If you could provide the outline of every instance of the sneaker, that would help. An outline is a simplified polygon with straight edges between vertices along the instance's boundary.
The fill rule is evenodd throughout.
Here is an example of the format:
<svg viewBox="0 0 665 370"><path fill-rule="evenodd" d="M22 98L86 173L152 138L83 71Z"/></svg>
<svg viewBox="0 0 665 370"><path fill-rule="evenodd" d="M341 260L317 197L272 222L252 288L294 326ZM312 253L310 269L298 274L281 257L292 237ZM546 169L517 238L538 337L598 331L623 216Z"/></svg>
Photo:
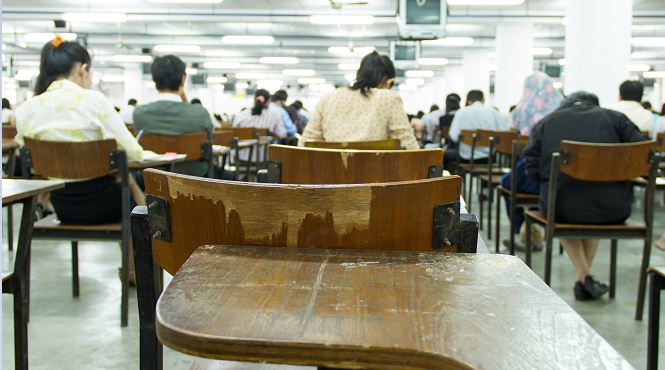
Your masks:
<svg viewBox="0 0 665 370"><path fill-rule="evenodd" d="M593 299L589 293L584 289L584 285L579 281L577 281L574 287L574 291L575 299L579 301L584 301L591 300Z"/></svg>
<svg viewBox="0 0 665 370"><path fill-rule="evenodd" d="M515 250L518 251L522 252L526 252L526 244L520 241L516 238L515 241ZM543 250L545 245L541 242L538 243L536 243L532 244L532 252L539 252ZM508 240L503 240L503 244L506 248L510 249L510 241Z"/></svg>
<svg viewBox="0 0 665 370"><path fill-rule="evenodd" d="M590 275L585 277L583 285L585 291L594 299L598 299L603 295L608 292L609 288L607 285L596 280Z"/></svg>

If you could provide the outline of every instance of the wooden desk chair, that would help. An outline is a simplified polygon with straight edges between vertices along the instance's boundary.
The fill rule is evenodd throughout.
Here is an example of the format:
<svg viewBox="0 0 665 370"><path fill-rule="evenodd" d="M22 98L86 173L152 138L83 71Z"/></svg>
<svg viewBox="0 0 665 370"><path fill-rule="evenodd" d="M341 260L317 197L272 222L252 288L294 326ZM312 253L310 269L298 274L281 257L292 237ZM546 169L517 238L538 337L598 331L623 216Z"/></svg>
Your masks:
<svg viewBox="0 0 665 370"><path fill-rule="evenodd" d="M434 177L439 177L443 175L443 149L374 151L356 150L343 150L308 148L279 145L271 145L269 149L269 156L270 160L266 162L266 170L259 170L259 182L294 184L350 184L416 180Z"/></svg>
<svg viewBox="0 0 665 370"><path fill-rule="evenodd" d="M2 139L14 139L17 134L17 130L16 126L2 126Z"/></svg>
<svg viewBox="0 0 665 370"><path fill-rule="evenodd" d="M643 239L644 243L640 273L637 304L635 319L641 321L643 310L647 269L649 265L653 227L654 192L658 166L664 154L655 151L656 145L654 141L612 144L585 143L563 140L560 145L560 153L553 153L549 182L546 216L537 210L525 211L526 224L527 258L530 259L531 247L531 226L534 222L544 226L546 243L544 280L549 286L551 273L552 251L553 237L559 237L601 239L611 239L609 294L611 299L615 297L616 261L618 239ZM649 179L645 193L644 206L644 224L636 225L623 224L617 225L567 224L555 222L559 172L578 180L597 182L627 182L636 177L648 175Z"/></svg>
<svg viewBox="0 0 665 370"><path fill-rule="evenodd" d="M87 241L120 241L122 255L121 282L122 287L121 308L121 326L127 326L128 314L128 247L130 232L130 225L129 221L130 207L129 174L127 165L126 152L117 149L115 139L81 142L67 142L43 141L25 138L25 145L21 150L21 161L24 177L29 178L33 173L45 177L72 180L90 179L109 175L116 172L120 174L122 193L122 218L120 223L100 225L85 225L63 224L52 215L37 221L34 226L33 239L62 239L71 241L72 267L72 288L74 297L79 297L78 256L78 242L82 240Z"/></svg>
<svg viewBox="0 0 665 370"><path fill-rule="evenodd" d="M162 349L155 332L155 305L162 290L161 268L174 275L198 246L214 244L277 246L293 248L304 247L343 249L407 250L454 252L475 252L477 239L477 223L473 215L460 215L459 201L461 180L458 176L390 183L343 185L287 185L244 183L204 179L149 169L144 172L148 207L135 207L132 216L132 223L140 319L141 369L161 369Z"/></svg>
<svg viewBox="0 0 665 370"><path fill-rule="evenodd" d="M230 148L232 147L234 138L232 130L213 130L212 145L219 145ZM220 157L217 157L217 164L223 173L229 160L229 154L225 154ZM235 170L233 173L235 174Z"/></svg>
<svg viewBox="0 0 665 370"><path fill-rule="evenodd" d="M208 165L207 173L207 177L211 178L214 177L214 170L212 150L212 143L206 132L198 132L188 134L176 135L145 134L141 136L139 142L143 148L160 154L170 152L187 155L187 161L206 161Z"/></svg>
<svg viewBox="0 0 665 370"><path fill-rule="evenodd" d="M649 292L649 305L648 309L649 313L648 324L647 353L647 370L658 370L659 334L660 300L661 290L665 288L665 267L650 267L648 271L651 278Z"/></svg>
<svg viewBox="0 0 665 370"><path fill-rule="evenodd" d="M478 130L480 137L487 137L489 141L489 147L490 155L485 173L478 176L479 181L478 185L479 208L480 206L479 215L480 228L483 229L483 219L485 199L482 193L483 189L487 188L488 192L487 197L487 231L488 239L492 239L492 207L494 199L494 190L500 184L501 178L509 169L503 166L512 154L512 144L513 140L517 139L518 135L515 131Z"/></svg>
<svg viewBox="0 0 665 370"><path fill-rule="evenodd" d="M471 159L466 163L461 163L461 157L458 150L458 154L456 160L456 166L458 173L466 180L468 174L468 181L464 182L469 184L464 186L467 196L466 194L467 209L471 212L472 202L472 198L473 180L486 172L487 165L481 164L477 164L474 158L476 149L481 148L489 148L490 144L490 135L484 134L476 130L462 130L459 136L458 143L467 145L471 147ZM480 185L476 188L480 189Z"/></svg>
<svg viewBox="0 0 665 370"><path fill-rule="evenodd" d="M233 137L230 144L234 154L233 157L235 166L241 166L245 167L245 180L249 181L251 175L258 171L259 163L259 157L258 153L262 152L265 159L267 156L267 149L272 139L268 129L262 128L247 127L237 128L231 128ZM240 155L241 150L248 153L247 160L241 160ZM252 160L256 151L256 161Z"/></svg>
<svg viewBox="0 0 665 370"><path fill-rule="evenodd" d="M387 139L383 140L361 141L338 142L332 141L305 141L305 147L325 149L343 149L366 150L401 150L401 142L397 139Z"/></svg>
<svg viewBox="0 0 665 370"><path fill-rule="evenodd" d="M6 172L7 178L12 178L15 176L16 160L16 149L13 148L6 151L7 157L7 163ZM7 208L7 233L8 249L9 251L13 250L13 206L9 205ZM16 126L2 126L2 140L13 140L17 134L17 130Z"/></svg>
<svg viewBox="0 0 665 370"><path fill-rule="evenodd" d="M495 251L499 254L500 234L501 204L500 197L509 197L510 201L509 217L510 233L510 251L511 255L515 255L515 240L513 231L514 225L514 219L517 208L521 206L537 205L539 200L539 194L521 193L516 191L517 185L517 177L511 174L511 188L507 189L500 185L497 188L496 218L495 233L496 237L495 244ZM528 143L523 139L513 140L511 148L511 158L510 156L511 165L510 169L512 174L515 174L517 170L517 162L526 148ZM502 151L505 149L497 147L497 151ZM530 259L527 259L527 265L530 266Z"/></svg>

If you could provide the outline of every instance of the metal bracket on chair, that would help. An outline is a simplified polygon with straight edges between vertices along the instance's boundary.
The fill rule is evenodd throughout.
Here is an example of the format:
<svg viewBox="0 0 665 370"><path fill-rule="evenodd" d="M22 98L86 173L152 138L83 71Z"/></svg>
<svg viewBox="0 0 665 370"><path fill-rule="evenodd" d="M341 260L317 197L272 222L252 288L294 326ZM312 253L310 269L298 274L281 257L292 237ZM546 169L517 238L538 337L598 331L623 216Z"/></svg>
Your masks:
<svg viewBox="0 0 665 370"><path fill-rule="evenodd" d="M26 178L30 178L30 171L32 167L32 162L31 151L26 147L22 147L19 149L19 153L21 162L21 172L23 177Z"/></svg>
<svg viewBox="0 0 665 370"><path fill-rule="evenodd" d="M432 235L432 248L436 249L451 246L459 246L461 239L460 208L459 200L454 202L434 206L434 211Z"/></svg>
<svg viewBox="0 0 665 370"><path fill-rule="evenodd" d="M201 158L208 159L214 158L213 157L212 144L209 142L203 142L205 143L201 143L200 152L201 154Z"/></svg>
<svg viewBox="0 0 665 370"><path fill-rule="evenodd" d="M170 226L170 214L167 200L161 197L151 195L147 195L146 200L148 211L148 216L150 228L149 231L152 238L163 241L168 242L172 241Z"/></svg>
<svg viewBox="0 0 665 370"><path fill-rule="evenodd" d="M476 253L477 249L479 230L479 223L474 214L461 214L460 217L461 240L458 246L458 253Z"/></svg>
<svg viewBox="0 0 665 370"><path fill-rule="evenodd" d="M263 164L264 168L258 171L257 176L258 182L263 183L281 183L281 162L272 160L266 160Z"/></svg>
<svg viewBox="0 0 665 370"><path fill-rule="evenodd" d="M564 150L559 152L559 157L562 164L567 164L570 159L570 154L568 151Z"/></svg>
<svg viewBox="0 0 665 370"><path fill-rule="evenodd" d="M435 178L442 177L444 169L443 165L433 165L429 167L428 172L428 178Z"/></svg>

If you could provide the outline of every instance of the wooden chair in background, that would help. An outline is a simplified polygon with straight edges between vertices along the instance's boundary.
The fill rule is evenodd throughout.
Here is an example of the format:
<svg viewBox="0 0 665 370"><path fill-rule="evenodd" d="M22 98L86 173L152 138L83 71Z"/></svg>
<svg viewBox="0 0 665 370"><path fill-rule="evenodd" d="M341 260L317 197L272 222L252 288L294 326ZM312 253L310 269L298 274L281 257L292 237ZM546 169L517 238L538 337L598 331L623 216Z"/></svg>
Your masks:
<svg viewBox="0 0 665 370"><path fill-rule="evenodd" d="M302 185L298 186L231 182L198 178L149 169L144 172L148 207L137 207L132 214L132 223L137 279L141 343L140 357L142 369L161 369L162 347L155 333L155 306L161 290L161 268L174 275L198 246L214 244L351 249L439 251L446 252L475 252L477 239L477 223L472 215L460 215L459 202L461 179L457 176L391 183L343 185Z"/></svg>
<svg viewBox="0 0 665 370"><path fill-rule="evenodd" d="M402 181L415 180L443 176L443 149L373 151L365 150L341 150L308 148L278 145L271 145L269 149L269 156L270 160L266 162L266 169L260 171L259 182L265 182L291 184L345 184Z"/></svg>
<svg viewBox="0 0 665 370"><path fill-rule="evenodd" d="M211 178L214 177L214 168L212 150L212 143L206 132L198 132L196 133L186 134L174 136L173 135L143 134L139 140L139 142L143 148L161 154L170 152L187 155L187 161L206 161L208 165L207 176Z"/></svg>
<svg viewBox="0 0 665 370"><path fill-rule="evenodd" d="M657 144L653 141L613 144L585 143L563 140L560 145L560 153L553 153L549 182L546 216L537 210L525 211L527 247L527 261L530 261L531 247L531 226L534 222L544 226L546 243L544 280L549 285L551 276L552 246L554 237L590 239L611 239L609 292L610 298L614 298L616 285L616 260L618 239L644 239L635 318L641 321L643 311L647 271L649 264L653 232L653 215L655 182L659 163L664 155L655 151ZM581 181L604 182L627 182L636 177L648 176L648 184L646 188L644 202L644 223L637 225L628 224L612 225L578 224L567 224L555 222L559 172Z"/></svg>
<svg viewBox="0 0 665 370"><path fill-rule="evenodd" d="M220 145L228 146L232 149L233 165L237 167L241 166L245 168L245 180L249 181L251 175L257 171L261 160L259 153L262 153L264 160L267 156L267 149L273 138L270 134L268 129L263 128L245 127L240 128L230 128L220 131L224 134L217 137L221 140L214 143ZM242 157L245 157L244 153L247 153L246 159L241 159L241 152L243 152Z"/></svg>
<svg viewBox="0 0 665 370"><path fill-rule="evenodd" d="M17 131L16 126L2 126L3 156L7 153L7 159L6 174L7 178L11 178L15 177L16 167L16 153L18 145L14 141ZM13 250L14 239L13 236L13 205L7 205L7 234L8 250Z"/></svg>
<svg viewBox="0 0 665 370"><path fill-rule="evenodd" d="M305 147L327 149L343 149L366 150L402 150L400 141L397 139L386 139L384 140L362 141L339 142L329 141L309 141L305 142Z"/></svg>
<svg viewBox="0 0 665 370"><path fill-rule="evenodd" d="M34 224L33 239L58 239L71 240L72 268L72 288L74 297L79 297L78 254L78 241L119 241L121 248L121 326L127 326L128 316L128 250L130 231L129 217L130 213L130 201L129 176L126 153L118 149L115 140L109 140L78 142L66 142L42 141L25 138L25 145L21 150L21 161L24 177L28 178L33 174L44 177L71 180L79 180L95 178L119 173L121 179L122 197L122 218L120 223L100 225L77 225L60 223L53 214L38 221Z"/></svg>
<svg viewBox="0 0 665 370"><path fill-rule="evenodd" d="M659 323L660 313L660 302L661 290L665 288L665 267L649 267L649 274L651 278L649 292L649 305L648 309L649 313L648 324L647 347L647 370L658 370L659 345L659 331L660 327Z"/></svg>

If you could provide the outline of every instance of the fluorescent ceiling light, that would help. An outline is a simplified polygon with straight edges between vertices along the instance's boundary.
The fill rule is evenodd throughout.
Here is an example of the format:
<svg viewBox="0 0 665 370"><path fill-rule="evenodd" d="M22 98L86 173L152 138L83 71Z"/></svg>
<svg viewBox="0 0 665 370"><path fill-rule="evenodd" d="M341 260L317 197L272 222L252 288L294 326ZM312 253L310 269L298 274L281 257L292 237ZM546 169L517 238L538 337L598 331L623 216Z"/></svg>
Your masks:
<svg viewBox="0 0 665 370"><path fill-rule="evenodd" d="M26 43L44 43L50 41L54 39L57 33L27 33L24 38ZM78 34L74 33L60 33L61 37L66 41L71 41L76 40Z"/></svg>
<svg viewBox="0 0 665 370"><path fill-rule="evenodd" d="M434 75L434 71L428 70L409 70L405 72L405 76L409 78L426 78L433 77Z"/></svg>
<svg viewBox="0 0 665 370"><path fill-rule="evenodd" d="M532 51L532 55L537 56L547 56L552 54L553 52L554 51L550 48L543 47L541 48L533 48Z"/></svg>
<svg viewBox="0 0 665 370"><path fill-rule="evenodd" d="M403 91L413 91L418 89L418 86L414 85L404 84L400 84L398 88Z"/></svg>
<svg viewBox="0 0 665 370"><path fill-rule="evenodd" d="M152 61L152 56L148 55L113 55L111 59L113 62L140 63L148 63Z"/></svg>
<svg viewBox="0 0 665 370"><path fill-rule="evenodd" d="M567 64L567 60L565 59L559 59L558 62L559 65L562 66L566 66Z"/></svg>
<svg viewBox="0 0 665 370"><path fill-rule="evenodd" d="M212 86L214 90L223 91L224 89L224 85L222 84L216 84L212 85Z"/></svg>
<svg viewBox="0 0 665 370"><path fill-rule="evenodd" d="M328 48L328 52L335 55L342 56L364 56L374 51L376 49L370 46L366 47L352 47L354 48L336 46L332 46Z"/></svg>
<svg viewBox="0 0 665 370"><path fill-rule="evenodd" d="M35 76L35 77L39 75L39 70L37 69L19 69L18 71L17 69L16 75L24 75Z"/></svg>
<svg viewBox="0 0 665 370"><path fill-rule="evenodd" d="M173 3L192 4L218 4L223 2L223 0L145 0L149 3Z"/></svg>
<svg viewBox="0 0 665 370"><path fill-rule="evenodd" d="M106 82L124 82L125 80L124 76L122 75L102 75L101 77L101 81Z"/></svg>
<svg viewBox="0 0 665 370"><path fill-rule="evenodd" d="M5 50L7 46L5 43L2 43L2 50Z"/></svg>
<svg viewBox="0 0 665 370"><path fill-rule="evenodd" d="M248 88L249 86L249 84L245 82L239 82L235 84L236 91L237 90L244 90Z"/></svg>
<svg viewBox="0 0 665 370"><path fill-rule="evenodd" d="M665 78L665 71L648 71L643 73L643 77L646 78L650 79L661 78Z"/></svg>
<svg viewBox="0 0 665 370"><path fill-rule="evenodd" d="M325 79L323 78L307 77L303 77L305 78L300 78L297 80L299 84L303 85L316 84L323 84L325 83Z"/></svg>
<svg viewBox="0 0 665 370"><path fill-rule="evenodd" d="M563 88L563 82L558 81L554 81L556 82L553 82L553 87L557 89L559 89Z"/></svg>
<svg viewBox="0 0 665 370"><path fill-rule="evenodd" d="M665 37L634 37L630 39L633 46L648 47L656 47L665 48Z"/></svg>
<svg viewBox="0 0 665 370"><path fill-rule="evenodd" d="M329 92L335 90L335 86L331 84L327 83L323 83L325 84L314 84L308 85L309 88L314 91L319 92Z"/></svg>
<svg viewBox="0 0 665 370"><path fill-rule="evenodd" d="M360 66L360 64L358 63L341 63L337 65L340 70L358 70Z"/></svg>
<svg viewBox="0 0 665 370"><path fill-rule="evenodd" d="M488 66L489 71L496 71L498 68L497 64L493 63L489 64L489 68Z"/></svg>
<svg viewBox="0 0 665 370"><path fill-rule="evenodd" d="M240 67L240 63L236 62L206 62L202 64L205 69L235 69Z"/></svg>
<svg viewBox="0 0 665 370"><path fill-rule="evenodd" d="M308 77L314 76L316 73L316 71L312 69L286 69L282 71L282 75L287 76Z"/></svg>
<svg viewBox="0 0 665 370"><path fill-rule="evenodd" d="M18 81L30 81L36 76L28 75L24 75L16 74L14 78Z"/></svg>
<svg viewBox="0 0 665 370"><path fill-rule="evenodd" d="M228 35L222 37L222 42L228 44L243 45L254 44L252 45L265 44L273 44L275 40L273 36L268 36L246 35Z"/></svg>
<svg viewBox="0 0 665 370"><path fill-rule="evenodd" d="M631 64L629 65L628 66L628 70L632 72L645 72L650 70L651 68L651 66L647 64Z"/></svg>
<svg viewBox="0 0 665 370"><path fill-rule="evenodd" d="M41 66L40 65L40 61L26 60L23 61L19 60L18 61L14 61L14 65L17 66L37 67Z"/></svg>
<svg viewBox="0 0 665 370"><path fill-rule="evenodd" d="M275 90L279 88L283 85L283 81L282 80L274 79L267 79L263 80L257 80L257 87L260 88L264 88L268 90Z"/></svg>
<svg viewBox="0 0 665 370"><path fill-rule="evenodd" d="M265 77L265 75L261 73L260 73L240 72L235 74L236 79L247 79L251 80L256 79L261 79Z"/></svg>
<svg viewBox="0 0 665 370"><path fill-rule="evenodd" d="M422 41L422 45L439 46L467 46L473 44L474 39L470 37L447 37L434 40L426 40Z"/></svg>
<svg viewBox="0 0 665 370"><path fill-rule="evenodd" d="M206 81L210 84L222 84L227 82L228 80L228 78L223 76L209 76L211 77L207 77Z"/></svg>
<svg viewBox="0 0 665 370"><path fill-rule="evenodd" d="M636 52L631 53L631 59L656 59L659 57L659 53L655 51L640 51Z"/></svg>
<svg viewBox="0 0 665 370"><path fill-rule="evenodd" d="M374 23L374 17L367 15L314 15L310 17L310 23L318 25L370 25Z"/></svg>
<svg viewBox="0 0 665 370"><path fill-rule="evenodd" d="M190 67L186 68L186 74L189 75L194 75L198 74L198 69L196 68L195 68Z"/></svg>
<svg viewBox="0 0 665 370"><path fill-rule="evenodd" d="M147 81L145 84L146 87L149 88L156 88L156 85L154 81Z"/></svg>
<svg viewBox="0 0 665 370"><path fill-rule="evenodd" d="M72 12L68 13L64 13L62 16L62 19L69 22L86 22L90 23L94 22L96 23L100 22L113 23L123 23L127 22L127 14L121 13L95 13L85 12L77 13Z"/></svg>
<svg viewBox="0 0 665 370"><path fill-rule="evenodd" d="M354 73L348 73L350 74L344 74L346 75L344 77L347 81L352 82L356 80L356 74Z"/></svg>
<svg viewBox="0 0 665 370"><path fill-rule="evenodd" d="M196 45L188 45L166 44L159 45L155 45L153 49L154 51L159 52L185 53L197 53L201 51L200 46Z"/></svg>
<svg viewBox="0 0 665 370"><path fill-rule="evenodd" d="M217 49L215 50L208 50L204 51L204 55L212 57L235 57L240 56L243 54L235 51L225 50L221 50Z"/></svg>
<svg viewBox="0 0 665 370"><path fill-rule="evenodd" d="M21 48L27 48L28 46L29 45L25 42L19 42L17 45Z"/></svg>
<svg viewBox="0 0 665 370"><path fill-rule="evenodd" d="M562 17L560 20L560 24L565 26L565 25L569 24L568 23L567 17Z"/></svg>
<svg viewBox="0 0 665 370"><path fill-rule="evenodd" d="M423 85L425 82L425 80L420 78L409 78L405 80L404 83L408 85Z"/></svg>
<svg viewBox="0 0 665 370"><path fill-rule="evenodd" d="M259 61L260 63L265 64L296 64L300 62L299 58L295 57L261 57Z"/></svg>
<svg viewBox="0 0 665 370"><path fill-rule="evenodd" d="M511 6L523 4L524 0L447 0L448 5L476 6Z"/></svg>
<svg viewBox="0 0 665 370"><path fill-rule="evenodd" d="M438 66L447 65L449 61L448 60L447 58L421 58L417 61L419 65L432 66Z"/></svg>

